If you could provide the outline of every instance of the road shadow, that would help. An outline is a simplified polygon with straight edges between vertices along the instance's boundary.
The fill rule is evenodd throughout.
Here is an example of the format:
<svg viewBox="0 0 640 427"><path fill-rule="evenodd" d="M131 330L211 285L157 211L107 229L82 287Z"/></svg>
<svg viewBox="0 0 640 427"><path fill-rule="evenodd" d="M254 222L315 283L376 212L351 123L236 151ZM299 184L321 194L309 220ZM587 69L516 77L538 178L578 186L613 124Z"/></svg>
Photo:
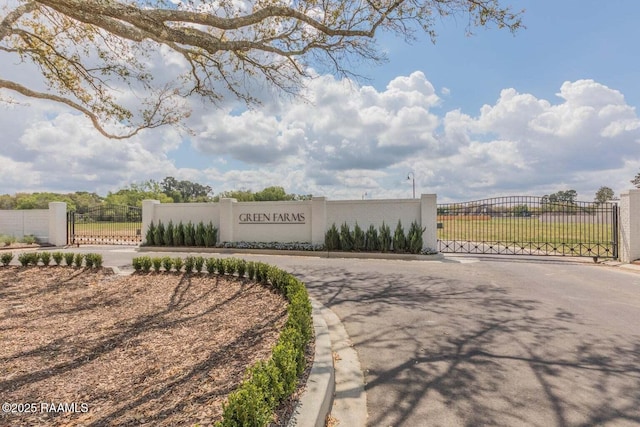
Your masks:
<svg viewBox="0 0 640 427"><path fill-rule="evenodd" d="M295 269L295 273L307 284L310 294L337 313L345 324L365 370L365 378L370 426L496 426L530 425L540 426L640 425L640 336L622 331L612 332L567 309L516 296L472 269L453 269L442 264L420 273L391 271L387 274L369 271L365 268L316 267Z"/></svg>

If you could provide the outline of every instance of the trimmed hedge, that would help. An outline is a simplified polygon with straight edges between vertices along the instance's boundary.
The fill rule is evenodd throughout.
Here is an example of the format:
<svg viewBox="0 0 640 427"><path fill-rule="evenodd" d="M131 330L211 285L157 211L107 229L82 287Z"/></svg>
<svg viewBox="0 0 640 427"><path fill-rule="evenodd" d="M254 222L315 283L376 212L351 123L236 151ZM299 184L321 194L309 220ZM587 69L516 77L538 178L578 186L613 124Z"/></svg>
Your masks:
<svg viewBox="0 0 640 427"><path fill-rule="evenodd" d="M207 273L196 273L201 274L237 275L272 287L288 300L288 319L273 350L270 360L259 362L247 369L244 380L223 405L223 420L217 423L215 427L266 426L272 421L274 412L278 405L295 391L300 376L304 371L306 363L305 350L313 334L310 300L306 288L302 282L289 273L269 264L234 258L206 258L187 256L184 262L186 274L194 274L193 269L199 270L205 265ZM146 270L157 263L155 258L143 256L132 259L133 268L137 271L145 270L145 265L149 266ZM179 271L182 266L182 258L175 258L171 265ZM166 272L172 268L168 267L163 263Z"/></svg>
<svg viewBox="0 0 640 427"><path fill-rule="evenodd" d="M93 253L84 254L69 252L64 253L60 252L21 252L17 259L23 267L32 266L38 266L40 263L44 266L50 266L52 259L58 267L64 259L67 266L83 267L83 260L84 264L87 268L102 268L103 258L101 254ZM4 266L8 266L10 262L14 259L14 255L10 252L0 255L0 261Z"/></svg>
<svg viewBox="0 0 640 427"><path fill-rule="evenodd" d="M146 233L144 246L168 246L177 247L181 246L198 247L215 247L218 237L218 228L214 227L212 222L205 224L201 221L197 224L193 224L190 220L186 225L181 222L175 224L170 220L166 227L161 220L156 223L151 222Z"/></svg>

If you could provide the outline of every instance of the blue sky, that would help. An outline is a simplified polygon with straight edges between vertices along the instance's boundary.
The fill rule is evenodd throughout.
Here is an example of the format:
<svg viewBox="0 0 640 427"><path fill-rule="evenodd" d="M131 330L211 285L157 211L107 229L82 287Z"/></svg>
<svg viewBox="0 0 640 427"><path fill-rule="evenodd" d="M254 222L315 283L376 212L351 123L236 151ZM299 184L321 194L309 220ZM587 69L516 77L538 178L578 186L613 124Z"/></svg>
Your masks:
<svg viewBox="0 0 640 427"><path fill-rule="evenodd" d="M605 3L592 0L534 1L510 1L514 9L526 9L523 19L525 27L514 35L505 30L478 28L468 37L464 17L440 21L436 45L421 34L411 45L389 35L381 35L379 45L389 55L386 63L354 70L368 79L350 83L336 77L321 75L309 81L305 90L312 104L289 98L265 98L263 107L240 114L234 101L215 108L196 103L189 124L195 133L191 137L171 129L148 132L127 142L110 141L99 136L85 119L54 105L39 103L5 109L0 125L7 130L0 158L0 192L93 190L102 194L128 184L170 175L211 185L215 192L236 189L260 189L269 185L280 185L290 192L327 196L332 199L361 198L400 198L412 196L406 173L415 172L417 193L437 193L440 201L459 201L511 194L541 195L570 188L578 190L580 200L592 200L597 189L606 184L618 193L631 187L630 181L640 170L640 60L637 54L637 42L640 38L640 1L616 0ZM15 65L0 56L0 68Z"/></svg>

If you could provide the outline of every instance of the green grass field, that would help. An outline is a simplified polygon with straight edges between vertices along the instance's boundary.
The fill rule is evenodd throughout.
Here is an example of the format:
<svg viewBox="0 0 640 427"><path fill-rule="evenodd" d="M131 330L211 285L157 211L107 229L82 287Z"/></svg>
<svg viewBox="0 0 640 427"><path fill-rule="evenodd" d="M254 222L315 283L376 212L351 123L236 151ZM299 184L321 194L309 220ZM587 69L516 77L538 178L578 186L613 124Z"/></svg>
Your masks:
<svg viewBox="0 0 640 427"><path fill-rule="evenodd" d="M607 253L606 248L612 251L613 232L611 224L579 223L561 223L543 222L536 218L492 218L487 220L479 219L459 219L446 218L439 220L444 228L438 229L438 240L454 241L484 242L492 244L498 243L534 247L538 244L549 244L558 248L557 252L582 254L584 250L579 250L576 246L600 246L599 253ZM576 247L572 252L571 247Z"/></svg>
<svg viewBox="0 0 640 427"><path fill-rule="evenodd" d="M120 236L135 236L140 234L141 224L137 222L132 223L128 222L92 222L90 223L75 223L74 231L77 236L90 236L97 235Z"/></svg>

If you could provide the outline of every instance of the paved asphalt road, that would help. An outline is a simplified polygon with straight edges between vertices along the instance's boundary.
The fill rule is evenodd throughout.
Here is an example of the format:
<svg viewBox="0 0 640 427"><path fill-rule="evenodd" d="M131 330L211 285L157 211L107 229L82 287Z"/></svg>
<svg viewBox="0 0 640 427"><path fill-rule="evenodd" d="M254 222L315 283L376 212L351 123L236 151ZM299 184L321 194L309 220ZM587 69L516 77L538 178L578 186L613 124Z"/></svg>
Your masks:
<svg viewBox="0 0 640 427"><path fill-rule="evenodd" d="M359 355L365 373L369 426L640 426L640 273L586 262L541 258L450 256L439 262L337 259L272 256L245 256L280 265L303 279L314 297L334 311L342 320ZM130 265L131 249L105 253L106 264Z"/></svg>

